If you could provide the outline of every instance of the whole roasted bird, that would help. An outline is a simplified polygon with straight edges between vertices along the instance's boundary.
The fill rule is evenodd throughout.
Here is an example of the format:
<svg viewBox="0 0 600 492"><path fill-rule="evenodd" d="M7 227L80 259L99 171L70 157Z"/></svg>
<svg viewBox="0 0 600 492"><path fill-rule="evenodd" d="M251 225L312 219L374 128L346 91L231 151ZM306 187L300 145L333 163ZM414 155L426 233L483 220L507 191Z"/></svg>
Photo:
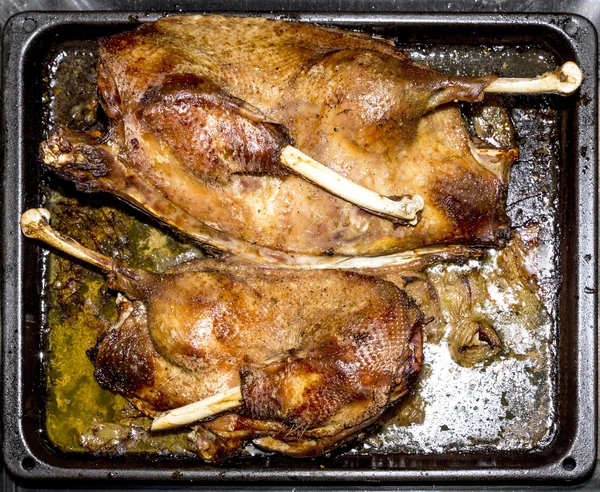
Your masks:
<svg viewBox="0 0 600 492"><path fill-rule="evenodd" d="M207 460L220 460L236 452L244 441L251 439L259 446L294 456L312 456L328 451L356 435L362 429L375 422L382 412L409 391L422 363L421 312L407 294L392 283L373 277L341 271L298 271L266 268L208 260L181 265L162 275L130 267L86 248L50 228L48 210L32 209L22 214L22 232L107 271L111 287L127 295L119 298L119 318L94 351L95 376L102 386L123 395L150 417L200 401L212 411L186 418L187 424L225 410L230 412L197 427L192 448Z"/></svg>
<svg viewBox="0 0 600 492"><path fill-rule="evenodd" d="M437 244L502 245L510 235L505 206L509 165L518 155L511 142L499 149L472 139L464 126L457 100L476 101L502 83L495 76L463 77L446 75L412 63L403 52L384 41L361 34L299 23L263 19L205 15L167 17L125 33L99 40L98 86L102 104L111 124L108 134L59 131L41 146L45 163L86 191L110 191L175 228L202 241L255 262L289 264L334 264L338 256L383 255ZM374 200L385 200L381 209L361 200L362 192L375 194ZM399 204L400 213L386 212L388 204Z"/></svg>

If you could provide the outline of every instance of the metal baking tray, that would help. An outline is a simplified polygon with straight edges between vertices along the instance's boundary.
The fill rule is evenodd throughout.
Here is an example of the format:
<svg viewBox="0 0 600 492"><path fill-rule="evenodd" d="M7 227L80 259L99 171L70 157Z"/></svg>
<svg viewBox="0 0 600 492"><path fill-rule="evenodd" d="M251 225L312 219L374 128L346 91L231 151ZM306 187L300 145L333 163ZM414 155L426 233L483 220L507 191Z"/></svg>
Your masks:
<svg viewBox="0 0 600 492"><path fill-rule="evenodd" d="M45 301L43 290L46 263L42 249L22 238L18 223L21 210L41 204L44 175L38 159L38 148L44 134L44 64L56 44L91 40L135 27L139 22L155 20L159 15L128 12L20 13L7 22L4 32L3 93L2 257L3 261L2 305L3 417L3 453L7 468L15 475L27 479L162 480L243 481L345 481L524 480L539 481L583 479L592 469L596 458L597 236L597 53L595 28L584 18L572 15L510 14L385 14L287 13L285 18L362 30L393 38L402 45L423 47L452 46L489 47L493 58L496 46L534 46L551 55L557 63L574 59L584 71L584 83L577 94L563 100L550 100L556 119L556 190L556 220L560 234L556 239L557 273L555 321L556 333L552 434L539 449L527 450L472 447L423 452L418 451L355 453L338 453L318 459L298 460L272 455L246 456L216 467L195 459L149 454L110 455L66 452L53 445L45 430L46 378L44 360ZM520 105L518 96L512 104Z"/></svg>

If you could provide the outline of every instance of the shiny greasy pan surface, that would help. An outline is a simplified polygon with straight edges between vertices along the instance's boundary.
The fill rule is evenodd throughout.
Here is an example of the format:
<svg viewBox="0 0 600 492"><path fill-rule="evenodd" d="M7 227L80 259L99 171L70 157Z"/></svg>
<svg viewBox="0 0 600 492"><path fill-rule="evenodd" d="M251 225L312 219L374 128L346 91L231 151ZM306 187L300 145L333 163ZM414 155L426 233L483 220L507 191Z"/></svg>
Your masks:
<svg viewBox="0 0 600 492"><path fill-rule="evenodd" d="M526 198L529 180L538 173L552 204L544 213L555 234L541 235L550 250L547 278L552 285L549 309L553 319L548 378L541 387L548 403L547 431L538 445L521 448L499 438L497 446L446 445L433 434L428 448L372 446L370 451L360 446L313 460L297 460L271 455L245 456L217 467L185 456L144 453L113 455L69 452L52 442L46 431L47 361L45 331L48 319L44 285L48 260L41 248L22 239L18 225L20 211L44 203L49 178L38 162L38 146L44 135L48 106L42 103L49 84L47 63L61 47L86 46L97 37L120 32L156 18L122 13L42 13L19 14L7 23L4 36L3 178L3 294L2 322L4 460L11 472L26 478L157 480L188 479L223 481L247 480L382 481L411 480L570 480L587 475L596 457L596 281L597 159L596 34L592 25L583 18L558 15L497 15L297 14L292 19L363 30L393 38L416 59L449 71L504 70L508 76L529 76L536 57L542 60L539 65L575 60L581 66L585 79L579 93L569 98L517 96L504 101L517 117L516 126L522 141L522 162L527 162L528 152L537 152L526 143L531 137L549 145L550 153L538 170L523 164L514 172L509 199L521 200L511 216L513 223L533 219L542 207L535 197ZM531 116L536 109L550 118L545 122Z"/></svg>

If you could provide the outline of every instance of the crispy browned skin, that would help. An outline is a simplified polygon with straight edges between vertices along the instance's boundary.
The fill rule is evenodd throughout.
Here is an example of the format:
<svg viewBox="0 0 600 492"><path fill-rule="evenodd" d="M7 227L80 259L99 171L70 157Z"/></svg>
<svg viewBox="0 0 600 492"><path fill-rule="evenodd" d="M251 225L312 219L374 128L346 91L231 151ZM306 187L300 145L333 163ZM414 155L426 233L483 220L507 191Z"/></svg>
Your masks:
<svg viewBox="0 0 600 492"><path fill-rule="evenodd" d="M406 294L390 282L349 272L276 270L205 261L182 266L167 274L158 275L116 266L110 284L136 301L121 301L121 318L98 345L94 359L96 377L102 386L125 396L150 415L197 401L240 384L244 403L235 418L236 439L261 438L260 445L297 456L315 455L333 448L375 420L389 405L407 392L417 376L422 359L421 326L422 314ZM235 451L227 433L232 421L229 417L208 426L221 444L211 451L195 444L198 451L205 459L218 459L225 448Z"/></svg>
<svg viewBox="0 0 600 492"><path fill-rule="evenodd" d="M103 189L115 193L184 232L200 233L202 240L249 258L257 248L310 255L378 255L440 243L501 245L507 236L505 171L515 154L502 159L503 172L492 173L473 158L458 106L446 103L456 100L476 101L493 77L469 78L445 75L414 64L397 48L366 36L304 24L261 19L212 16L169 17L101 41L98 82L106 112L113 121L110 135L102 141L66 134L56 136L43 147L45 162L86 189ZM387 196L420 194L426 202L417 226L399 225L356 207L283 168L278 162L279 151L291 140L300 150L359 184Z"/></svg>

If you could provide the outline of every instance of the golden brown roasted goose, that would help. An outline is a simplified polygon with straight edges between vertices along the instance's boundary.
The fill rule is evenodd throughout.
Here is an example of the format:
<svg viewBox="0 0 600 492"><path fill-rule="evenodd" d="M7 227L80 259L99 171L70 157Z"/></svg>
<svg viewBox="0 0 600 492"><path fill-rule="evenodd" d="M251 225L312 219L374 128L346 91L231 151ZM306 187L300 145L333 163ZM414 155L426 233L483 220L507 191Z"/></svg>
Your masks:
<svg viewBox="0 0 600 492"><path fill-rule="evenodd" d="M338 256L384 255L435 244L502 245L510 234L505 205L509 164L516 158L516 149L477 149L464 126L456 100L477 101L498 82L495 76L463 77L446 75L412 63L403 52L380 40L364 35L305 24L264 19L198 15L168 17L128 32L100 40L98 84L103 106L112 124L107 135L59 131L42 146L45 163L86 190L111 192L190 236L256 262L288 264L334 263ZM352 197L342 198L296 173L297 149L326 166L328 179L344 179L391 202L407 203L405 220L369 210Z"/></svg>
<svg viewBox="0 0 600 492"><path fill-rule="evenodd" d="M315 456L338 446L378 419L382 412L409 391L422 363L421 312L407 294L389 281L349 272L281 270L209 260L181 265L163 275L135 269L90 250L55 232L49 225L49 211L34 208L22 214L22 231L108 272L110 286L126 295L120 298L119 319L96 347L94 359L96 377L102 386L123 395L149 416L219 395L217 410L230 412L198 427L192 448L207 460L220 460L236 452L243 442L251 438L259 446L295 456Z"/></svg>

